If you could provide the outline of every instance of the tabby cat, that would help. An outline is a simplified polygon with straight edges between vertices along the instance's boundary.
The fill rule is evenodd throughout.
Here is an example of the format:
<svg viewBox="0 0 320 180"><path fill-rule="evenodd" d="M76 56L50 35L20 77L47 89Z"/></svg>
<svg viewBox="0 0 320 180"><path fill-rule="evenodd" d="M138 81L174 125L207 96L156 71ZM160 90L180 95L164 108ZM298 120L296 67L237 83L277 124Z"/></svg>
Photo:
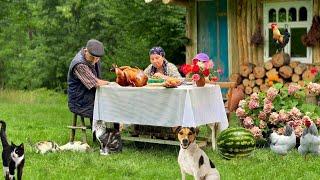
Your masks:
<svg viewBox="0 0 320 180"><path fill-rule="evenodd" d="M19 145L18 146L11 142L11 145L8 144L6 133L6 124L4 121L0 120L1 126L0 135L3 148L2 157L3 165L3 169L4 175L6 180L13 180L15 179L14 174L15 169L17 169L17 180L21 180L22 178L23 169L25 161L24 154L24 147L23 143Z"/></svg>
<svg viewBox="0 0 320 180"><path fill-rule="evenodd" d="M98 140L100 144L100 154L103 155L107 155L113 152L118 152L122 151L122 142L119 130L112 128L107 128L107 127L104 121L98 120L95 125L94 130L94 134Z"/></svg>

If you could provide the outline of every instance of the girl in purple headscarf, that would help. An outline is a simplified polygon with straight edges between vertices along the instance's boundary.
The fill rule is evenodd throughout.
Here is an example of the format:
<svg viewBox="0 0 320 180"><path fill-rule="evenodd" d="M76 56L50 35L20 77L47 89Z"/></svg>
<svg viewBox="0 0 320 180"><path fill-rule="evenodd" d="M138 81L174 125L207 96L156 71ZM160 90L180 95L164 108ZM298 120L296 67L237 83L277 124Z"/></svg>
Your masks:
<svg viewBox="0 0 320 180"><path fill-rule="evenodd" d="M165 51L160 47L154 47L150 49L149 54L151 64L144 70L145 74L149 77L159 77L165 79L169 77L181 78L181 76L176 66L165 59Z"/></svg>

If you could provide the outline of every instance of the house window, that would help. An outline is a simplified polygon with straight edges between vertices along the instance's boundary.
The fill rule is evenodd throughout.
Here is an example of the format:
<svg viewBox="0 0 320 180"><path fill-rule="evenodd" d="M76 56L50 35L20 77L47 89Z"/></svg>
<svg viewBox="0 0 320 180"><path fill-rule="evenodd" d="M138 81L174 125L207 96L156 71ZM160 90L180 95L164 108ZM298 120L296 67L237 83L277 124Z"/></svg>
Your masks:
<svg viewBox="0 0 320 180"><path fill-rule="evenodd" d="M296 60L305 63L312 63L312 52L311 48L303 46L301 40L301 36L309 31L310 26L311 28L312 16L312 2L314 1L308 0L303 1L277 2L264 2L264 34L265 38L264 53L264 61L270 60L272 56L276 53L276 48L272 38L272 34L271 23L277 23L279 29L282 34L286 28L291 35L289 42L283 50L290 55L292 60Z"/></svg>

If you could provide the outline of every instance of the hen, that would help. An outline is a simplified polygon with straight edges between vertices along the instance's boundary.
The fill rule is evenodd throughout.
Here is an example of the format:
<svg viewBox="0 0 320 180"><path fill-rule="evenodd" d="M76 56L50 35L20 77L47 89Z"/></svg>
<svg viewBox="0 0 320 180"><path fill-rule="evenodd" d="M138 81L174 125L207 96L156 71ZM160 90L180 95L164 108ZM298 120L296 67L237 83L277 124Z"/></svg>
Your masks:
<svg viewBox="0 0 320 180"><path fill-rule="evenodd" d="M318 154L320 153L320 149L319 147L320 143L320 139L318 136L318 131L316 125L310 120L306 119L305 122L306 127L304 130L302 135L300 139L300 145L298 148L299 153L306 156L309 153Z"/></svg>
<svg viewBox="0 0 320 180"><path fill-rule="evenodd" d="M286 155L290 149L294 148L296 144L296 136L294 132L292 127L289 125L286 126L285 134L283 135L279 135L275 132L274 132L270 135L270 139L271 143L270 145L271 151L281 155Z"/></svg>
<svg viewBox="0 0 320 180"><path fill-rule="evenodd" d="M274 24L271 24L271 26L273 33L273 39L276 44L277 51L280 52L278 51L283 51L283 49L288 43L291 35L290 34L286 28L285 31L283 35L281 34L279 29L278 28L276 23L272 23Z"/></svg>

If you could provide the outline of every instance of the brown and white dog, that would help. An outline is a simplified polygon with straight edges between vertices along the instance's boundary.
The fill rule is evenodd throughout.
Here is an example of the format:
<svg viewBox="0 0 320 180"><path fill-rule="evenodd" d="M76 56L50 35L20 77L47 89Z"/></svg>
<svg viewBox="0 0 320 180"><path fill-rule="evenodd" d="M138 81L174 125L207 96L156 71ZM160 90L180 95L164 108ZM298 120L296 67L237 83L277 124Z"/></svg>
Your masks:
<svg viewBox="0 0 320 180"><path fill-rule="evenodd" d="M180 142L180 149L178 159L178 163L179 163L182 176L182 180L185 180L186 173L192 175L193 175L196 180L220 180L220 176L218 171L215 167L215 166L202 149L199 148L195 141L196 141L196 129L194 128L181 127L177 128L176 132L178 132L178 138Z"/></svg>

